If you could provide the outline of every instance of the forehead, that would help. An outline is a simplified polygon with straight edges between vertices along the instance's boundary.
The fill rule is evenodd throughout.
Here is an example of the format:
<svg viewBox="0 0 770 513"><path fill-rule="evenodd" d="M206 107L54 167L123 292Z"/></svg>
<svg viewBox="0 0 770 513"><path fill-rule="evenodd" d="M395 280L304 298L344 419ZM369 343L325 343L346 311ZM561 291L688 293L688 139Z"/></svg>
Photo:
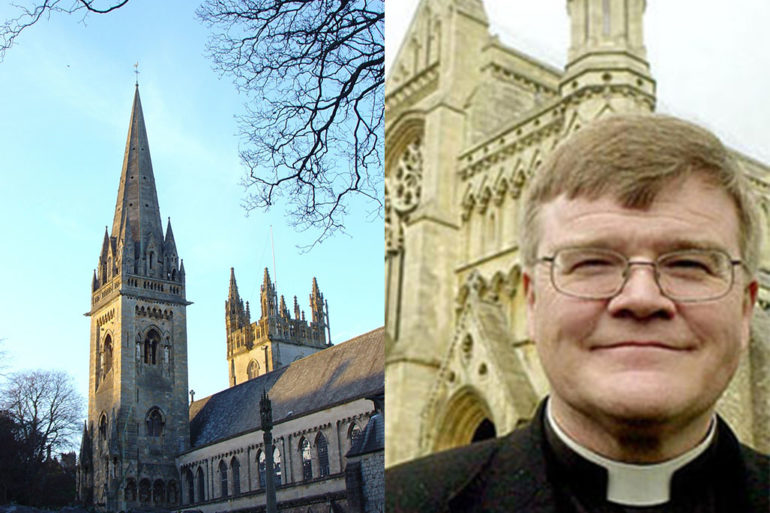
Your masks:
<svg viewBox="0 0 770 513"><path fill-rule="evenodd" d="M738 254L740 233L737 210L733 200L724 190L695 177L689 177L665 187L647 208L631 208L623 206L611 194L594 199L579 197L570 199L562 195L542 206L540 216L540 250L549 252L562 247L588 245L607 247L621 251L648 251L660 252L692 247L707 247L723 249L733 254Z"/></svg>

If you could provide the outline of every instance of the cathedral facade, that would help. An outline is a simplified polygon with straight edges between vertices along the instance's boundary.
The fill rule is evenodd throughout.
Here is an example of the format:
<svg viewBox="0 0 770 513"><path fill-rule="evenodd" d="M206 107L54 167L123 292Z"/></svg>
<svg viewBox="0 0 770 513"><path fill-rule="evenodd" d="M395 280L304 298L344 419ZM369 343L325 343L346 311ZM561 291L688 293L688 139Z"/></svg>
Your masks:
<svg viewBox="0 0 770 513"><path fill-rule="evenodd" d="M226 350L230 387L218 394L188 402L186 301L186 275L169 220L164 233L138 86L134 97L112 229L106 230L92 284L88 408L78 462L77 494L83 504L98 511L119 512L142 509L177 510L190 507L206 512L265 507L267 480L273 478L280 512L343 511L361 513L382 511L384 456L383 416L384 372L384 331L383 327L332 347L329 339L328 305L314 277L311 285L309 318L300 308L295 296L291 313L265 270L260 299L262 316L252 324L249 304L240 299L233 269L225 308ZM273 475L268 474L259 401L266 392L272 403Z"/></svg>
<svg viewBox="0 0 770 513"><path fill-rule="evenodd" d="M528 420L549 389L532 342L527 336L517 228L519 198L543 159L561 140L595 119L615 113L654 112L657 88L646 56L642 26L645 1L567 0L571 35L566 69L556 69L510 47L489 34L489 24L482 0L421 0L386 81L385 241L386 307L386 439L399 442L386 444L386 465L390 465L490 436L505 434ZM759 276L761 286L750 347L718 409L745 443L770 452L770 392L768 300L770 296L770 258L766 250ZM736 152L760 196L766 213L770 192L770 168Z"/></svg>

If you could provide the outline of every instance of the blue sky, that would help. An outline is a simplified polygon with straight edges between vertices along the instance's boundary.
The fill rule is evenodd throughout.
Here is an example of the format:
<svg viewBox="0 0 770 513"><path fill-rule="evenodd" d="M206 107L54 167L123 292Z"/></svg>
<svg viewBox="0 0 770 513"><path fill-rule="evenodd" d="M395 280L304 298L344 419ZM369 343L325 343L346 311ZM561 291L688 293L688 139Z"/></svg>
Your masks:
<svg viewBox="0 0 770 513"><path fill-rule="evenodd" d="M89 334L90 285L106 226L112 223L134 89L134 63L139 61L139 84L163 223L170 216L179 253L187 271L188 323L189 384L199 399L227 387L224 305L228 290L230 267L234 267L242 298L252 303L252 316L258 316L259 291L265 266L274 274L270 238L272 224L278 289L290 305L295 294L309 317L308 297L314 275L329 304L332 341L340 342L383 325L383 220L368 222L370 206L356 203L348 220L348 235L339 235L303 255L296 247L313 241L313 233L296 233L287 223L280 205L269 214L254 211L247 218L241 204L243 170L237 156L239 140L234 115L241 112L245 98L237 94L229 78L217 76L203 52L209 30L193 17L197 2L170 0L159 2L135 0L108 16L53 16L28 30L0 64L0 318L0 333L11 369L62 368L74 375L79 391L87 398ZM0 19L5 20L12 11L6 2L0 6Z"/></svg>

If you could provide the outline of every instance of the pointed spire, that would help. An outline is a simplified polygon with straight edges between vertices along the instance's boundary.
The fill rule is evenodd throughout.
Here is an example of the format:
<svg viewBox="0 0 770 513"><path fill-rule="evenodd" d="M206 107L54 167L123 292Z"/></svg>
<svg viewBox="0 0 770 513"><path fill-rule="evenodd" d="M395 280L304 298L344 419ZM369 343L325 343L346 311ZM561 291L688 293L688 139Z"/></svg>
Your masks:
<svg viewBox="0 0 770 513"><path fill-rule="evenodd" d="M110 245L110 239L108 229L106 225L105 227L104 237L103 240L103 244L100 257L102 258L106 258L108 254Z"/></svg>
<svg viewBox="0 0 770 513"><path fill-rule="evenodd" d="M312 293L317 296L318 295L320 294L318 285L316 277L313 277L312 282Z"/></svg>
<svg viewBox="0 0 770 513"><path fill-rule="evenodd" d="M236 281L234 273L234 268L231 268L229 291L225 306L226 310L226 330L228 334L243 327L249 323L248 314L244 310L243 302L239 295Z"/></svg>
<svg viewBox="0 0 770 513"><path fill-rule="evenodd" d="M173 248L175 252L175 242L173 233L170 220L170 217L168 217L166 232L164 243L164 249Z"/></svg>
<svg viewBox="0 0 770 513"><path fill-rule="evenodd" d="M282 295L280 296L279 309L280 315L285 317L287 312L287 308L285 302L284 296Z"/></svg>
<svg viewBox="0 0 770 513"><path fill-rule="evenodd" d="M263 283L261 287L261 317L264 318L275 314L276 303L275 290L270 278L269 273L267 268L264 268Z"/></svg>
<svg viewBox="0 0 770 513"><path fill-rule="evenodd" d="M93 273L92 286L92 291L96 291L99 287L99 282L97 276L96 270L95 269Z"/></svg>
<svg viewBox="0 0 770 513"><path fill-rule="evenodd" d="M294 318L296 319L300 319L300 309L298 303L297 297L295 294L294 299Z"/></svg>
<svg viewBox="0 0 770 513"><path fill-rule="evenodd" d="M234 269L235 268L231 267L230 281L229 288L229 292L228 296L230 300L234 300L238 301L240 299L237 287L236 279L234 273Z"/></svg>
<svg viewBox="0 0 770 513"><path fill-rule="evenodd" d="M312 322L315 323L323 324L324 320L323 312L324 306L324 300L323 295L320 291L315 277L313 277L312 284L312 288L310 296L310 301Z"/></svg>
<svg viewBox="0 0 770 513"><path fill-rule="evenodd" d="M92 454L91 438L88 429L87 421L84 421L81 442L79 457L79 464L82 468L85 466L90 466L92 458Z"/></svg>
<svg viewBox="0 0 770 513"><path fill-rule="evenodd" d="M112 230L113 234L118 235L126 222L130 221L133 239L143 244L151 234L158 242L163 240L158 201L147 136L138 88L135 92L124 157Z"/></svg>

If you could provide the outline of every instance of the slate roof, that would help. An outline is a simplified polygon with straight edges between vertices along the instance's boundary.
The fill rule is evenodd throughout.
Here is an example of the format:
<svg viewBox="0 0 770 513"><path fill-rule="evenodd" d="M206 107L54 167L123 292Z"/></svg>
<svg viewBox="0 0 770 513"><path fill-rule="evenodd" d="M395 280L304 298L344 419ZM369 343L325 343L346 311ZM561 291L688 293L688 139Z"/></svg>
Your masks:
<svg viewBox="0 0 770 513"><path fill-rule="evenodd" d="M273 420L274 424L358 399L384 393L384 328L379 328L296 361L285 367L276 370L192 403L189 409L191 446L196 448L251 431L261 429L259 402L263 389L267 390L272 403Z"/></svg>

